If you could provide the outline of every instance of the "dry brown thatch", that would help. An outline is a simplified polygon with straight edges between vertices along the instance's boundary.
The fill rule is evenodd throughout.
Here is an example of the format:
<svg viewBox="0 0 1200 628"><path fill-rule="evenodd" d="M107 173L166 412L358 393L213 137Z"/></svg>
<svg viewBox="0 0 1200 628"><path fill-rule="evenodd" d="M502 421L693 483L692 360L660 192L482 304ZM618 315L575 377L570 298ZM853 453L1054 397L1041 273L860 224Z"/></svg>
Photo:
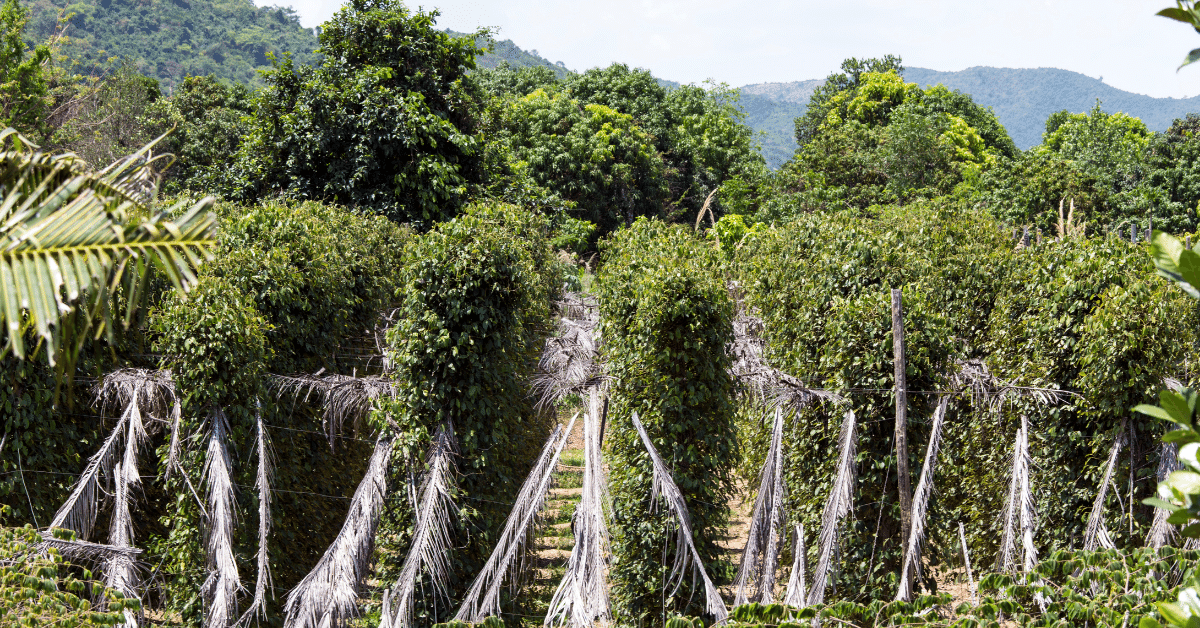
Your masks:
<svg viewBox="0 0 1200 628"><path fill-rule="evenodd" d="M361 428L363 419L368 415L377 399L395 394L395 384L382 376L367 376L361 377L333 374L323 375L323 369L311 375L304 374L292 376L271 375L271 385L280 397L287 395L307 403L315 394L323 410L323 427L332 449L338 436L342 434L348 422L357 433Z"/></svg>
<svg viewBox="0 0 1200 628"><path fill-rule="evenodd" d="M932 494L934 471L942 437L943 429L949 398L943 395L940 400L935 411L925 458L917 488L913 497L910 534L906 542L900 581L895 599L899 601L911 601L914 591L915 580L919 577L921 547L925 539L926 518L929 500Z"/></svg>
<svg viewBox="0 0 1200 628"><path fill-rule="evenodd" d="M599 323L598 304L593 296L566 292L558 304L560 315L555 334L546 340L538 370L530 385L533 394L538 400L537 407L549 407L572 394L583 395L590 388L603 386L605 382L599 357L598 327Z"/></svg>
<svg viewBox="0 0 1200 628"><path fill-rule="evenodd" d="M846 410L839 437L839 457L836 474L824 511L819 539L820 545L820 553L814 572L813 584L808 597L808 605L813 606L824 603L826 588L830 580L830 574L834 566L834 557L841 525L845 517L852 514L854 485L857 477L857 468L855 464L856 440L856 418L852 410Z"/></svg>

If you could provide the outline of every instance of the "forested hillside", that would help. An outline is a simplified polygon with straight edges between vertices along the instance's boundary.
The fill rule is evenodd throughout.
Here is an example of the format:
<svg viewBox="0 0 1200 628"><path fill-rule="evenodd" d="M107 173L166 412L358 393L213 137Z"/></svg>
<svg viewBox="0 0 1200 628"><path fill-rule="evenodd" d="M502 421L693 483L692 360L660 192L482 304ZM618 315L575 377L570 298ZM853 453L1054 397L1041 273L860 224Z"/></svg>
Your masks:
<svg viewBox="0 0 1200 628"><path fill-rule="evenodd" d="M279 57L290 54L297 63L312 65L316 60L317 39L313 30L301 26L294 11L289 8L257 7L249 0L80 0L32 0L29 4L31 17L26 35L26 41L40 43L49 39L59 26L60 17L66 17L64 34L68 37L61 52L78 65L76 70L86 74L111 70L110 57L128 59L138 71L157 80L169 92L186 76L215 75L222 79L254 86L264 85L258 71L270 67L269 54Z"/></svg>
<svg viewBox="0 0 1200 628"><path fill-rule="evenodd" d="M0 626L69 628L546 628L1031 627L1196 628L1200 597L1200 357L1200 114L1175 118L1164 131L1100 106L1048 113L1037 145L1021 150L994 110L966 91L908 81L901 57L848 58L822 81L754 86L680 85L621 63L574 72L503 42L487 57L476 38L439 30L435 14L400 0L349 0L320 28L311 65L284 58L247 84L216 75L186 76L165 92L148 64L118 63L96 76L80 74L51 42L25 46L26 10L15 0L0 9L0 281ZM769 168L751 123L788 133L795 147L768 143Z"/></svg>

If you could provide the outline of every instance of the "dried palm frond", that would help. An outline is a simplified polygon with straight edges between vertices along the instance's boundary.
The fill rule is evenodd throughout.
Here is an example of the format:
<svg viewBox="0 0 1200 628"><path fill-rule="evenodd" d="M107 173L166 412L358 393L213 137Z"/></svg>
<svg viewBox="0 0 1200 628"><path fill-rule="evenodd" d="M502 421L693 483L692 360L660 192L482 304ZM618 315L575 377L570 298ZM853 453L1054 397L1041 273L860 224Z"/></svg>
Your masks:
<svg viewBox="0 0 1200 628"><path fill-rule="evenodd" d="M804 539L804 526L797 524L795 528L793 547L793 562L792 569L785 595L784 604L798 608L805 606L808 593L806 581L807 569L807 557Z"/></svg>
<svg viewBox="0 0 1200 628"><path fill-rule="evenodd" d="M90 537L94 527L99 505L100 491L99 484L101 477L110 477L120 455L126 439L131 416L136 406L130 403L126 408L118 422L99 450L91 458L67 499L57 512L50 525L51 528L62 528L72 530L82 539L86 540Z"/></svg>
<svg viewBox="0 0 1200 628"><path fill-rule="evenodd" d="M598 308L593 297L566 293L559 305L562 316L558 322L555 334L547 339L539 362L538 373L532 378L531 389L538 400L537 407L547 407L572 394L581 394L589 388L600 385L604 382L599 360L597 329L599 321Z"/></svg>
<svg viewBox="0 0 1200 628"><path fill-rule="evenodd" d="M427 469L424 476L416 509L416 519L411 545L397 581L391 591L391 601L395 605L394 616L390 622L392 626L405 627L414 625L413 613L415 592L422 572L429 576L435 598L449 601L449 588L450 568L448 554L451 546L450 529L453 519L451 515L459 513L452 494L455 484L455 443L452 426L447 423L439 428L433 437L426 461Z"/></svg>
<svg viewBox="0 0 1200 628"><path fill-rule="evenodd" d="M1147 537L1146 546L1155 549L1159 549L1172 543L1178 534L1178 529L1175 525L1168 523L1169 511L1156 507L1153 523ZM1158 482L1163 482L1171 472L1179 470L1183 467L1177 459L1177 445L1173 443L1162 443L1160 459L1156 475Z"/></svg>
<svg viewBox="0 0 1200 628"><path fill-rule="evenodd" d="M935 411L925 458L918 484L912 501L911 528L904 550L904 556L900 581L895 599L899 601L911 601L914 591L914 579L919 576L921 547L925 539L926 518L928 509L928 503L932 493L935 467L942 438L943 428L949 397L943 395Z"/></svg>
<svg viewBox="0 0 1200 628"><path fill-rule="evenodd" d="M594 388L589 392L588 412L584 417L584 474L580 499L575 510L572 527L575 541L564 575L549 605L544 622L545 626L568 626L572 628L589 628L596 619L609 619L611 615L605 576L606 562L603 551L609 537L604 512L605 482L599 430L599 418L602 404L599 391Z"/></svg>
<svg viewBox="0 0 1200 628"><path fill-rule="evenodd" d="M273 477L272 447L262 419L260 402L258 402L256 413L256 451L258 459L258 468L256 476L256 488L258 492L259 514L259 527L256 582L254 597L249 607L236 624L247 625L257 612L266 619L265 596L267 587L272 587L268 551L268 538L271 526L271 485Z"/></svg>
<svg viewBox="0 0 1200 628"><path fill-rule="evenodd" d="M51 548L56 549L61 556L72 563L102 564L118 557L123 557L135 562L137 558L143 551L134 547L121 547L105 544L100 544L77 540L72 540L55 538L50 532L44 531L40 533L43 540L38 544L38 552L44 552Z"/></svg>
<svg viewBox="0 0 1200 628"><path fill-rule="evenodd" d="M285 606L285 628L331 628L344 625L349 620L357 616L358 587L368 570L376 530L387 492L387 469L394 442L392 436L382 436L377 440L365 474L357 488L341 530L312 571L288 594Z"/></svg>
<svg viewBox="0 0 1200 628"><path fill-rule="evenodd" d="M847 410L841 428L839 439L839 457L833 484L824 510L819 541L821 546L817 564L814 570L813 584L808 597L808 606L814 606L824 603L825 592L833 565L835 551L842 521L847 516L853 513L853 492L857 471L855 463L856 441L856 418L852 410Z"/></svg>
<svg viewBox="0 0 1200 628"><path fill-rule="evenodd" d="M142 384L134 384L128 399L125 445L122 460L115 464L113 472L115 491L115 497L110 528L110 544L117 547L133 547L134 532L131 513L132 491L141 484L137 464L138 448L147 438L139 406ZM133 561L125 556L115 556L105 562L103 569L105 585L128 598L140 599L137 593L138 579ZM128 628L138 628L138 619L132 610L127 609L123 611L124 625Z"/></svg>
<svg viewBox="0 0 1200 628"><path fill-rule="evenodd" d="M560 454L568 439L576 418L574 416L564 431L561 425L557 427L545 444L541 454L521 487L497 544L481 572L477 575L455 617L456 621L479 623L488 617L500 614L499 596L502 585L508 575L514 583L518 580L520 565L516 559L522 556L533 537L538 516L542 509Z"/></svg>
<svg viewBox="0 0 1200 628"><path fill-rule="evenodd" d="M171 479L172 470L179 468L180 440L180 432L182 423L181 416L181 405L177 396L173 403L170 417L171 433L171 437L168 452L168 459L165 466L164 479L168 481ZM181 468L179 473L183 474Z"/></svg>
<svg viewBox="0 0 1200 628"><path fill-rule="evenodd" d="M1105 467L1096 498L1094 502L1087 526L1085 531L1084 546L1085 551L1093 551L1098 548L1115 549L1115 545L1108 532L1104 520L1104 508L1109 487L1116 489L1113 479L1120 451L1125 443L1125 432L1126 420L1122 419L1117 434L1113 441Z"/></svg>
<svg viewBox="0 0 1200 628"><path fill-rule="evenodd" d="M809 388L802 381L771 366L763 356L765 341L762 337L763 325L761 319L749 312L748 307L739 299L737 305L738 313L733 322L734 338L728 349L733 358L730 372L750 398L769 409L780 408L798 410L818 400L840 401L842 397L830 391Z"/></svg>
<svg viewBox="0 0 1200 628"><path fill-rule="evenodd" d="M1009 493L1002 516L1003 526L1002 542L997 565L999 571L1012 573L1017 571L1016 555L1018 541L1023 551L1022 570L1026 573L1032 572L1037 563L1037 554L1033 539L1036 517L1030 484L1030 470L1032 461L1029 452L1027 418L1023 415L1015 440L1011 465ZM1019 539L1016 526L1020 526Z"/></svg>
<svg viewBox="0 0 1200 628"><path fill-rule="evenodd" d="M705 612L713 617L717 625L728 620L728 611L718 591L709 577L694 543L689 511L685 500L635 412L632 417L632 421L652 461L653 475L651 501L656 505L660 495L675 523L675 539L674 562L666 586L672 596L679 590L690 565L694 578L698 573L704 584L706 599Z"/></svg>
<svg viewBox="0 0 1200 628"><path fill-rule="evenodd" d="M234 537L235 500L231 474L231 465L227 442L229 431L226 415L219 407L211 411L208 421L209 434L204 471L209 518L206 533L206 566L208 575L201 589L205 605L204 628L226 628L237 614L237 594L242 588L233 551Z"/></svg>
<svg viewBox="0 0 1200 628"><path fill-rule="evenodd" d="M135 397L142 412L156 419L163 420L178 401L171 371L136 368L125 368L106 373L93 388L93 394L97 405L113 407L127 407Z"/></svg>
<svg viewBox="0 0 1200 628"><path fill-rule="evenodd" d="M964 525L959 521L958 528L963 557L965 570L967 578L971 602L975 603L977 590L975 586L968 547L965 537Z"/></svg>
<svg viewBox="0 0 1200 628"><path fill-rule="evenodd" d="M770 603L774 601L773 592L779 553L778 529L784 522L782 477L783 467L782 443L783 439L783 411L776 407L770 446L760 476L760 484L738 573L735 583L736 587L735 606L753 602ZM747 595L747 588L754 588L753 594Z"/></svg>
<svg viewBox="0 0 1200 628"><path fill-rule="evenodd" d="M1057 405L1070 396L1078 396L1069 391L1050 388L1019 386L997 377L992 374L982 359L959 360L950 376L951 386L956 390L969 393L973 405L997 411L1006 402L1016 398L1030 399L1040 405Z"/></svg>
<svg viewBox="0 0 1200 628"><path fill-rule="evenodd" d="M280 397L286 394L306 402L315 394L319 398L323 411L322 424L332 449L337 436L341 434L346 424L350 423L355 431L360 430L362 420L370 411L377 399L395 394L395 384L389 380L379 376L358 377L334 374L322 375L323 369L312 375L305 374L293 376L271 375L271 385Z"/></svg>

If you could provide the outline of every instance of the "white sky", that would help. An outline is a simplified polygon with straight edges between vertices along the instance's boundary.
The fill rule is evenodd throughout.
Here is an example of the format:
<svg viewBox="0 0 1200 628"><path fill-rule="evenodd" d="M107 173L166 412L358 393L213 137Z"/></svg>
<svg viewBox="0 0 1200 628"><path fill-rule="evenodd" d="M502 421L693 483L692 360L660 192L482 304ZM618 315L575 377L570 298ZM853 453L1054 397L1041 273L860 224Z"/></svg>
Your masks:
<svg viewBox="0 0 1200 628"><path fill-rule="evenodd" d="M822 78L837 68L843 58L900 54L907 66L952 71L974 66L1063 68L1092 76L1120 89L1160 97L1200 96L1200 63L1177 72L1176 67L1190 49L1200 47L1200 34L1183 24L1153 15L1157 10L1174 4L1173 0L1010 0L1004 3L937 0L770 0L748 3L711 0L608 0L601 2L534 0L408 0L408 5L440 9L439 27L469 32L480 26L499 27L498 36L577 71L618 62L649 69L658 77L687 83L713 79L734 85ZM257 0L259 4L289 4L300 14L304 26L318 26L342 4L340 0Z"/></svg>

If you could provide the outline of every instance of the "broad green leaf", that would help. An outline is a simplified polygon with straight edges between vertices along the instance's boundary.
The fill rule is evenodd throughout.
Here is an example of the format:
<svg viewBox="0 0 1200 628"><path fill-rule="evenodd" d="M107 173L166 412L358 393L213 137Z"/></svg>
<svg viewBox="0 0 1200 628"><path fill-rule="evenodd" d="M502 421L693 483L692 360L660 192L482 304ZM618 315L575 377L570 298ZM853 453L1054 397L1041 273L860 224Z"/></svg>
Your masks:
<svg viewBox="0 0 1200 628"><path fill-rule="evenodd" d="M1194 49L1188 53L1183 62L1177 70L1197 61L1200 60L1200 48Z"/></svg>
<svg viewBox="0 0 1200 628"><path fill-rule="evenodd" d="M1151 506L1165 510L1169 512L1175 512L1181 509L1181 507L1170 503L1159 498L1152 497L1150 498L1143 499L1142 503Z"/></svg>
<svg viewBox="0 0 1200 628"><path fill-rule="evenodd" d="M1193 495L1200 494L1200 474L1192 471L1174 471L1170 473L1165 481L1170 487L1186 495Z"/></svg>
<svg viewBox="0 0 1200 628"><path fill-rule="evenodd" d="M1165 8L1156 13L1156 15L1182 22L1190 24L1195 24L1195 19L1190 12L1180 8Z"/></svg>
<svg viewBox="0 0 1200 628"><path fill-rule="evenodd" d="M1186 425L1190 426L1192 423L1192 413L1187 400L1181 394L1168 390L1160 391L1160 405L1162 409L1166 411L1173 421L1181 425Z"/></svg>
<svg viewBox="0 0 1200 628"><path fill-rule="evenodd" d="M1132 409L1135 411L1156 418L1174 423L1175 421L1172 415L1162 408L1147 404L1140 404Z"/></svg>

